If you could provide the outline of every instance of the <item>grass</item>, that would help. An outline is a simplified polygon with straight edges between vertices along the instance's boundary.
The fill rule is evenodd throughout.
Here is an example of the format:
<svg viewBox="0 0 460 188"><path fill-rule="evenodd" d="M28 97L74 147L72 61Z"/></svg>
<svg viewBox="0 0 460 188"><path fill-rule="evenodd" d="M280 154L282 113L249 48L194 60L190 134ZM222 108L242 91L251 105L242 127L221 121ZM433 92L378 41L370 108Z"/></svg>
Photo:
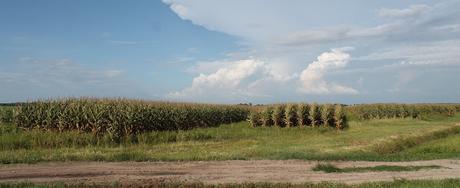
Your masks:
<svg viewBox="0 0 460 188"><path fill-rule="evenodd" d="M353 185L349 185L338 183L330 183L326 182L320 183L305 183L301 184L281 183L268 183L264 182L254 183L239 183L219 184L215 185L196 182L151 182L142 186L147 187L181 188L187 187L190 188L215 188L219 187L230 188L381 188L385 187L400 188L456 188L460 183L460 179L447 179L443 180L397 180L390 182L382 182L366 183ZM114 188L123 187L123 185L117 183L100 185L96 184L75 184L53 183L8 183L4 184L0 184L0 188L23 188L36 187L43 188L47 187L58 188L75 188L80 187L103 188L101 187ZM130 186L135 187L135 184Z"/></svg>
<svg viewBox="0 0 460 188"><path fill-rule="evenodd" d="M170 161L215 160L300 159L313 160L354 160L393 161L450 158L460 158L460 146L453 143L458 143L460 139L458 134L460 127L454 125L460 121L460 114L454 117L428 120L404 119L394 119L359 121L351 121L348 129L341 131L325 128L293 128L261 127L253 128L246 122L224 125L214 128L204 128L185 131L169 131L145 133L135 137L124 138L121 144L115 144L105 137L99 138L87 133L69 132L61 133L37 131L24 131L16 128L10 124L0 126L0 163L33 163L45 161ZM401 148L393 152L381 152L392 147Z"/></svg>
<svg viewBox="0 0 460 188"><path fill-rule="evenodd" d="M381 142L374 145L373 150L374 151L380 154L391 154L400 152L405 150L406 149L414 147L426 142L442 138L445 138L451 135L455 135L459 133L460 133L460 127L456 126L451 128L450 128L431 132L427 134L416 135L407 137L398 137L394 139L392 139L386 142Z"/></svg>
<svg viewBox="0 0 460 188"><path fill-rule="evenodd" d="M429 141L411 148L407 149L398 153L403 158L407 158L422 159L420 158L429 159L452 158L458 158L460 154L460 146L457 145L460 143L460 134L454 135L439 139Z"/></svg>
<svg viewBox="0 0 460 188"><path fill-rule="evenodd" d="M311 170L316 171L322 171L328 173L338 173L359 172L367 172L388 171L416 171L424 169L438 169L443 167L435 165L425 166L400 166L382 165L371 167L355 167L339 168L334 165L329 163L323 164L324 163L319 163Z"/></svg>

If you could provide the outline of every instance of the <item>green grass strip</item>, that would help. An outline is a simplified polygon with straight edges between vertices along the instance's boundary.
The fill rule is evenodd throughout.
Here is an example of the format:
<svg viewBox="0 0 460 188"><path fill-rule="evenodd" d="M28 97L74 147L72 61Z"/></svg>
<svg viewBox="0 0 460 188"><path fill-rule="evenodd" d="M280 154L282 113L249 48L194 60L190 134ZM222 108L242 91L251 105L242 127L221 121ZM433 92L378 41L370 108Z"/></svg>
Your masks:
<svg viewBox="0 0 460 188"><path fill-rule="evenodd" d="M382 165L371 167L355 167L339 168L331 164L327 163L325 164L318 164L311 170L316 171L322 171L328 173L339 173L360 172L368 172L373 171L371 172L382 171L416 171L424 169L438 169L443 167L435 165L423 166L400 166Z"/></svg>
<svg viewBox="0 0 460 188"><path fill-rule="evenodd" d="M372 151L373 151L379 154L392 154L400 152L404 150L421 144L426 142L447 137L451 135L459 134L460 132L460 126L456 126L432 132L430 132L425 134L406 137L401 137L394 139L391 140L387 142L381 142L373 146L372 147Z"/></svg>

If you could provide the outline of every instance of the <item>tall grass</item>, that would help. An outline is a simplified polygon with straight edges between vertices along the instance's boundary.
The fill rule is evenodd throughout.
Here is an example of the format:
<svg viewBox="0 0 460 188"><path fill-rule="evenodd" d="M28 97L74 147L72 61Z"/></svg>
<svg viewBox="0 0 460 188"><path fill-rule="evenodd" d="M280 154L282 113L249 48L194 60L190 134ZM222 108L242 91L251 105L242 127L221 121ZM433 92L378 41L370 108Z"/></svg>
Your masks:
<svg viewBox="0 0 460 188"><path fill-rule="evenodd" d="M120 142L118 143L113 142L109 136L97 136L90 133L86 133L74 131L68 131L60 133L51 131L31 130L22 130L13 125L1 125L0 134L0 150L3 151L7 150L30 149L44 149L67 148L83 148L100 147L105 148L122 146L125 147L139 145L150 145L184 141L203 141L213 139L219 140L221 139L225 139L226 136L216 135L213 129L200 128L187 131L158 131L141 133L134 136L127 136L120 138Z"/></svg>
<svg viewBox="0 0 460 188"><path fill-rule="evenodd" d="M72 99L37 101L23 104L18 106L15 121L18 127L29 130L34 129L63 132L68 131L88 132L98 135L109 135L112 139L116 141L128 135L136 135L143 132L155 131L178 130L186 130L201 127L215 127L222 124L242 121L246 119L248 114L248 108L243 106L227 105L196 104L188 103L151 102L138 100L114 99L73 98Z"/></svg>

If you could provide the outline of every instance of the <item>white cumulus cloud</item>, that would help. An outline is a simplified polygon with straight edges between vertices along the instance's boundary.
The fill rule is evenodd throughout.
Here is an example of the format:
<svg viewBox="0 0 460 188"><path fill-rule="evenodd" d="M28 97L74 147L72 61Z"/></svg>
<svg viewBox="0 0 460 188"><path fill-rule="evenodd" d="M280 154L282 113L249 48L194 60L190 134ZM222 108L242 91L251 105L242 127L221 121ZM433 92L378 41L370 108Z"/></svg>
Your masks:
<svg viewBox="0 0 460 188"><path fill-rule="evenodd" d="M265 68L265 63L259 60L250 59L236 61L219 63L223 67L221 67L214 72L209 74L200 73L200 75L194 78L191 86L186 88L181 91L171 93L170 96L172 97L185 99L191 97L198 97L205 94L208 96L214 93L224 96L247 95L251 95L244 88L249 78L259 72L263 72Z"/></svg>
<svg viewBox="0 0 460 188"><path fill-rule="evenodd" d="M300 80L301 86L299 91L303 93L314 94L358 94L358 91L350 87L344 86L336 83L324 81L325 74L332 70L343 69L349 63L351 56L342 49L332 49L331 52L326 52L318 56L317 60L310 64L308 66L305 70L303 70L300 76Z"/></svg>

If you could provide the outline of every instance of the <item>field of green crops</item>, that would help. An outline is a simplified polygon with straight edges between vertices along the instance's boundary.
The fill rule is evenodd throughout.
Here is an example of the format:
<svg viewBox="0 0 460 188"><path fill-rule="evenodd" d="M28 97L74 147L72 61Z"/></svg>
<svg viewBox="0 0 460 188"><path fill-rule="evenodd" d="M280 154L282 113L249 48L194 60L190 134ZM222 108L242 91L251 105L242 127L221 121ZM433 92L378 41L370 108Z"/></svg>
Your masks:
<svg viewBox="0 0 460 188"><path fill-rule="evenodd" d="M203 104L181 103L155 102L137 100L115 99L103 99L81 98L79 99L51 100L31 102L20 105L14 109L14 122L18 127L29 130L35 129L47 131L67 132L67 131L90 132L95 135L100 136L109 136L113 142L119 142L123 137L130 136L135 136L141 133L157 131L186 130L203 127L214 127L224 124L243 121L247 118L249 110L247 107L235 105L219 105Z"/></svg>
<svg viewBox="0 0 460 188"><path fill-rule="evenodd" d="M74 160L99 161L150 161L199 160L266 159L354 160L370 160L393 161L450 158L460 157L460 147L454 142L458 141L460 129L460 115L456 113L456 105L426 104L409 105L395 104L379 104L346 106L340 105L299 104L254 106L238 105L221 105L153 102L119 99L84 99L73 99L40 101L12 106L0 106L0 163L33 163L43 161L70 161Z"/></svg>
<svg viewBox="0 0 460 188"><path fill-rule="evenodd" d="M319 127L299 126L287 128L274 126L266 127L252 127L249 122L245 121L224 124L217 126L178 130L150 131L140 132L134 136L130 135L122 136L116 143L109 134L96 135L91 132L75 130L57 131L53 129L25 129L13 123L3 123L0 127L0 163L33 163L43 161L70 161L74 160L97 161L151 161L200 160L267 159L301 159L324 160L371 160L394 161L448 158L460 157L460 147L456 144L449 144L458 139L460 115L452 116L432 116L421 119L413 118L391 118L364 120L349 120L347 129L339 130L323 126Z"/></svg>
<svg viewBox="0 0 460 188"><path fill-rule="evenodd" d="M65 161L181 161L212 160L280 160L295 159L324 161L333 160L402 161L460 158L460 122L459 105L449 104L375 104L357 105L292 103L257 106L154 102L137 100L80 98L76 99L51 100L0 106L0 165L7 164ZM279 184L267 183L215 185L229 187L423 187L455 187L459 183L458 179L450 180L400 181L351 185L333 183L303 184L296 185L285 183ZM6 183L0 187L68 187L69 185L56 183L50 184ZM156 187L202 187L206 185L198 183L187 184L174 182L160 183ZM108 187L118 187L116 182Z"/></svg>

